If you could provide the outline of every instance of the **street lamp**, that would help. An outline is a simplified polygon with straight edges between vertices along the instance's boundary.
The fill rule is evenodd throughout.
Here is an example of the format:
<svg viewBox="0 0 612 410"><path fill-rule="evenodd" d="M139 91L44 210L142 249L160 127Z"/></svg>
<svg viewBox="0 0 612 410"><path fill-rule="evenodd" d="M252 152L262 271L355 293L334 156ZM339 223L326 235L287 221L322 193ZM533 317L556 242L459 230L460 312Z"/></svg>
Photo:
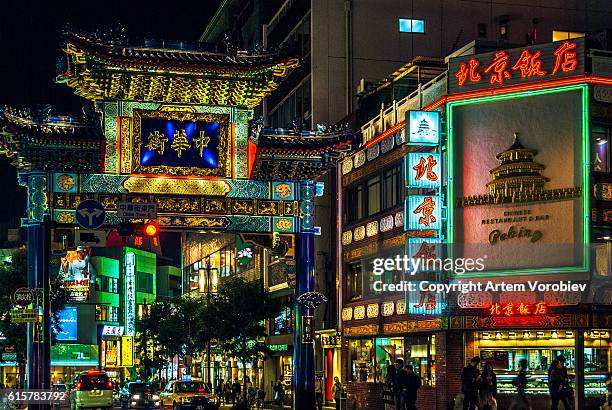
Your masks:
<svg viewBox="0 0 612 410"><path fill-rule="evenodd" d="M206 293L207 304L211 303L210 302L211 295L217 293L218 283L218 274L219 268L211 267L210 258L206 264L205 269L201 268L199 270L199 287L200 293ZM212 385L211 360L211 344L209 339L207 346L207 381Z"/></svg>

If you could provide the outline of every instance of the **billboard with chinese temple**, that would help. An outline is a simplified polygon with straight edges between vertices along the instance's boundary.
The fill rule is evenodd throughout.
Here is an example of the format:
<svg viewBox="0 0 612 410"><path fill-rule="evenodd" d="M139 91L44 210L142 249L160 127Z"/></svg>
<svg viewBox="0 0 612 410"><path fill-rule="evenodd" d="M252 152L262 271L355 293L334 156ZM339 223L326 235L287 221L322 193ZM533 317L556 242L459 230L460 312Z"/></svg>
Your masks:
<svg viewBox="0 0 612 410"><path fill-rule="evenodd" d="M484 275L494 272L503 273L522 271L529 274L562 271L580 271L586 269L587 259L585 249L588 239L588 174L584 171L588 163L588 120L587 116L588 90L583 84L454 102L447 106L451 160L449 167L449 196L453 201L448 220L449 236L455 258L486 258Z"/></svg>
<svg viewBox="0 0 612 410"><path fill-rule="evenodd" d="M67 252L65 256L61 258L59 277L63 280L64 286L69 291L69 300L73 302L78 301L85 301L89 298L90 286L92 279L93 270L90 261L90 247L79 246L76 250Z"/></svg>

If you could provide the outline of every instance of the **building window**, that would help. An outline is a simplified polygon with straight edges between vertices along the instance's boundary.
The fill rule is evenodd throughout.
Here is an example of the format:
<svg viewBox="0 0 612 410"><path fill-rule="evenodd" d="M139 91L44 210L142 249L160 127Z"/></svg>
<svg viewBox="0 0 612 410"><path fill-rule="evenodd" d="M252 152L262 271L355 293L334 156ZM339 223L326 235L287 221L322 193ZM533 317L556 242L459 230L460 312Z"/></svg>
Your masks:
<svg viewBox="0 0 612 410"><path fill-rule="evenodd" d="M118 293L118 279L116 278L100 275L102 276L99 276L100 291L104 292L113 293Z"/></svg>
<svg viewBox="0 0 612 410"><path fill-rule="evenodd" d="M424 20L414 19L407 19L399 18L399 31L407 33L425 33L425 25Z"/></svg>
<svg viewBox="0 0 612 410"><path fill-rule="evenodd" d="M552 40L553 42L585 37L585 33L578 32L562 31L554 30L552 33Z"/></svg>
<svg viewBox="0 0 612 410"><path fill-rule="evenodd" d="M363 288L362 284L363 279L362 266L361 262L356 262L349 264L347 274L347 295L349 300L360 299L363 295Z"/></svg>
<svg viewBox="0 0 612 410"><path fill-rule="evenodd" d="M138 320L141 320L147 316L150 315L152 305L150 304L138 304L137 307L137 316Z"/></svg>
<svg viewBox="0 0 612 410"><path fill-rule="evenodd" d="M118 322L119 320L119 308L115 306L110 306L109 309L109 321L114 322Z"/></svg>
<svg viewBox="0 0 612 410"><path fill-rule="evenodd" d="M486 38L487 36L487 24L483 23L479 23L477 26L477 34L478 38Z"/></svg>
<svg viewBox="0 0 612 410"><path fill-rule="evenodd" d="M502 39L507 39L508 37L508 28L509 30L508 24L502 24L501 23L499 31L501 40Z"/></svg>
<svg viewBox="0 0 612 410"><path fill-rule="evenodd" d="M359 220L364 217L363 206L363 186L361 183L350 188L346 191L345 202L345 207L346 223L351 223Z"/></svg>
<svg viewBox="0 0 612 410"><path fill-rule="evenodd" d="M374 215L382 211L386 211L399 205L403 202L404 190L402 171L402 163L395 165L368 179L352 186L345 191L344 198L344 218L346 224L351 224L360 220L360 219Z"/></svg>
<svg viewBox="0 0 612 410"><path fill-rule="evenodd" d="M366 184L367 194L367 216L371 216L381 211L381 191L380 176L376 176L367 180Z"/></svg>
<svg viewBox="0 0 612 410"><path fill-rule="evenodd" d="M138 292L149 293L153 293L153 277L151 274L143 272L136 272L136 289Z"/></svg>
<svg viewBox="0 0 612 410"><path fill-rule="evenodd" d="M271 332L273 335L288 334L293 332L293 308L292 310L293 301L292 297L287 297L285 300L285 305L280 313L274 318L270 322L271 328Z"/></svg>
<svg viewBox="0 0 612 410"><path fill-rule="evenodd" d="M401 165L397 165L392 168L388 169L383 172L383 211L394 207L400 204L401 200L403 184L402 183L402 169Z"/></svg>
<svg viewBox="0 0 612 410"><path fill-rule="evenodd" d="M279 104L270 112L269 117L270 126L274 128L283 128L290 127L292 122L296 120L301 122L307 129L310 125L312 115L311 110L311 104L310 100L311 86L310 76L297 87Z"/></svg>
<svg viewBox="0 0 612 410"><path fill-rule="evenodd" d="M281 46L287 44L295 46L299 55L302 59L310 54L310 39L311 35L310 30L310 14L307 14L297 26L293 30L286 39L282 42Z"/></svg>
<svg viewBox="0 0 612 410"><path fill-rule="evenodd" d="M95 309L96 321L109 321L109 306L103 305L96 305Z"/></svg>
<svg viewBox="0 0 612 410"><path fill-rule="evenodd" d="M591 136L591 154L592 170L595 172L610 172L610 156L609 149L612 136L612 125L602 124L593 124Z"/></svg>

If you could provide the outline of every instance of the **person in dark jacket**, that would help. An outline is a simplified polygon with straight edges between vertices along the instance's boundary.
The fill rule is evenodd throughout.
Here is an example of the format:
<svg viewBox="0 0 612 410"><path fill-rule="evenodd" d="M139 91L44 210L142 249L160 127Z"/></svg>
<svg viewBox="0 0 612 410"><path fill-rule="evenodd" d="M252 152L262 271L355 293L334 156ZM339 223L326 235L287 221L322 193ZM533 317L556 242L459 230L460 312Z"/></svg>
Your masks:
<svg viewBox="0 0 612 410"><path fill-rule="evenodd" d="M418 375L414 373L413 366L408 364L405 368L407 375L406 380L407 384L406 391L406 404L407 410L416 410L417 392L421 385L421 381Z"/></svg>
<svg viewBox="0 0 612 410"><path fill-rule="evenodd" d="M395 373L394 391L395 397L395 406L396 410L404 410L406 403L406 397L405 390L407 390L408 382L407 373L404 367L404 363L402 359L397 359L395 363L396 372Z"/></svg>
<svg viewBox="0 0 612 410"><path fill-rule="evenodd" d="M551 410L558 410L558 403L563 402L564 410L568 410L572 408L567 394L564 394L564 388L568 382L564 375L563 366L559 359L554 359L551 364L548 371L548 384L551 397Z"/></svg>
<svg viewBox="0 0 612 410"><path fill-rule="evenodd" d="M241 396L241 385L236 377L232 386L232 404L236 404L239 400Z"/></svg>
<svg viewBox="0 0 612 410"><path fill-rule="evenodd" d="M394 410L395 406L395 388L396 372L396 368L390 363L387 368L387 373L385 379L385 383L383 389L383 402L386 410Z"/></svg>
<svg viewBox="0 0 612 410"><path fill-rule="evenodd" d="M475 410L478 403L478 381L480 374L478 367L480 361L480 357L473 357L468 365L462 370L461 377L461 383L462 387L461 390L464 395L463 410Z"/></svg>
<svg viewBox="0 0 612 410"><path fill-rule="evenodd" d="M491 410L493 407L497 393L497 386L496 375L491 364L489 363L485 363L482 373L479 379L479 385L478 389L479 395L479 409L484 410Z"/></svg>

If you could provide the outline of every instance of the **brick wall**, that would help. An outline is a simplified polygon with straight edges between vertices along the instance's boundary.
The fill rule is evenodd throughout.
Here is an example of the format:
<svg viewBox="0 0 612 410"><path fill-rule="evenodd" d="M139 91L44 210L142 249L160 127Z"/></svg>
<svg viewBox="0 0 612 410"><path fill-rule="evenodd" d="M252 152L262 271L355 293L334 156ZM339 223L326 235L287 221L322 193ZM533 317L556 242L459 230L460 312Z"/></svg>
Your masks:
<svg viewBox="0 0 612 410"><path fill-rule="evenodd" d="M347 396L347 405L346 410L384 410L384 404L382 398L383 384L371 383L350 382L345 385ZM417 405L418 410L436 410L441 408L437 403L436 392L436 388L428 386L423 386L418 390Z"/></svg>
<svg viewBox="0 0 612 410"><path fill-rule="evenodd" d="M463 333L459 332L448 331L448 332L436 334L436 374L437 396L438 410L446 410L448 405L461 390L461 383L460 378L461 372L464 366Z"/></svg>
<svg viewBox="0 0 612 410"><path fill-rule="evenodd" d="M373 383L350 382L345 385L345 387L347 394L347 410L384 410L384 405L382 397L383 384Z"/></svg>

